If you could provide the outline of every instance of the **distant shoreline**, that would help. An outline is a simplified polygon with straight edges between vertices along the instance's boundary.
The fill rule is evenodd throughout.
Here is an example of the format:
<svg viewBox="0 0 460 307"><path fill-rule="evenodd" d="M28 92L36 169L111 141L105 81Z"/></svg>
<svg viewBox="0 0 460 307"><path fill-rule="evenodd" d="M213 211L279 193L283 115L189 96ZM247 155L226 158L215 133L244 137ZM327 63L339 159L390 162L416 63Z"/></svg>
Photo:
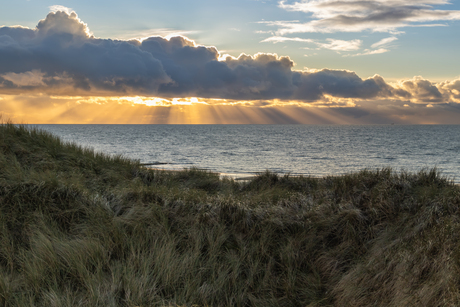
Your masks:
<svg viewBox="0 0 460 307"><path fill-rule="evenodd" d="M440 126L422 125L395 126L387 125L373 125L369 126L355 125L340 126L332 125L321 126L309 125L220 125L213 126L201 125L184 126L179 125L38 125L68 141L75 142L91 147L100 152L122 155L155 167L179 169L196 166L228 174L235 178L246 177L268 170L276 173L319 177L341 175L360 171L362 169L380 169L389 167L397 171L404 169L413 173L423 168L437 167L445 174L454 178L460 183L460 164L457 164L459 125L444 125Z"/></svg>

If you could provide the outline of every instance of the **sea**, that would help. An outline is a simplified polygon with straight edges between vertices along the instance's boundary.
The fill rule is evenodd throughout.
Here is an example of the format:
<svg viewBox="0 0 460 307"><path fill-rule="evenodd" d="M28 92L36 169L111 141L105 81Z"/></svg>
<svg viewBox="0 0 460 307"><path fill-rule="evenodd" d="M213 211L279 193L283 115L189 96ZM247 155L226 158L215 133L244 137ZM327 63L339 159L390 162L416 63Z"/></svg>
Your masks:
<svg viewBox="0 0 460 307"><path fill-rule="evenodd" d="M344 174L366 169L374 170L389 167L396 171L404 171L415 172L436 167L442 174L458 183L460 182L460 125L30 125L54 133L65 141L92 148L96 151L112 155L119 155L139 161L149 167L170 170L179 170L192 167L217 172L224 176L236 178L246 178L267 170L276 173L319 177Z"/></svg>

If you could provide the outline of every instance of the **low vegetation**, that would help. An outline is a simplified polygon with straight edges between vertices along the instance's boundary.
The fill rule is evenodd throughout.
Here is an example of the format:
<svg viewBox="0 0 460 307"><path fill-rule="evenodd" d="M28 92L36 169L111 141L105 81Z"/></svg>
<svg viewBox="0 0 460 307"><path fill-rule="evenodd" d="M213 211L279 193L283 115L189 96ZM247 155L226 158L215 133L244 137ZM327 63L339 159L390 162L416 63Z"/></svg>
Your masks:
<svg viewBox="0 0 460 307"><path fill-rule="evenodd" d="M390 169L368 170L342 176L319 178L280 176L266 171L250 181L240 182L219 178L218 174L194 169L172 172L149 169L132 160L105 155L63 141L47 132L4 123L0 127L0 306L308 306L460 306L460 188L433 169L415 173L395 172Z"/></svg>

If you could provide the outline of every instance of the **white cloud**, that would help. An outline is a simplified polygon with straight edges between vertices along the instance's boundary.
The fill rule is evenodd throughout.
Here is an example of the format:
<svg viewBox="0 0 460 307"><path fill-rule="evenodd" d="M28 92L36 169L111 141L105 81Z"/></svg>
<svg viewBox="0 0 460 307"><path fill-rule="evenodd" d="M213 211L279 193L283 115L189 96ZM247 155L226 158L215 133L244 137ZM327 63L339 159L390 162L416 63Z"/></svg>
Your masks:
<svg viewBox="0 0 460 307"><path fill-rule="evenodd" d="M74 9L70 8L60 5L53 5L49 7L49 8L51 12L56 12L61 11L65 12L70 15L73 10Z"/></svg>
<svg viewBox="0 0 460 307"><path fill-rule="evenodd" d="M440 0L415 0L410 2L397 0L392 1L382 0L303 0L289 4L285 1L280 1L279 6L285 10L303 12L310 16L311 20L305 23L280 21L266 22L268 24L279 28L276 34L283 35L296 33L317 32L329 33L336 32L360 32L365 30L369 30L375 32L383 32L398 33L400 28L410 26L439 26L439 24L430 24L437 21L460 20L460 11L456 10L441 10L432 8L435 5L441 5L448 4L448 1Z"/></svg>
<svg viewBox="0 0 460 307"><path fill-rule="evenodd" d="M398 40L398 38L393 36L394 37L391 37L385 38L371 45L371 48L376 48L388 45L389 44L394 41Z"/></svg>
<svg viewBox="0 0 460 307"><path fill-rule="evenodd" d="M80 20L77 15L74 11L71 12L63 11L50 12L45 19L39 21L37 26L38 34L43 37L48 36L52 34L63 33L67 33L83 38L87 38L92 36L92 35L87 25Z"/></svg>
<svg viewBox="0 0 460 307"><path fill-rule="evenodd" d="M262 30L258 30L254 32L257 34L273 34L273 31L271 31L267 30L267 31Z"/></svg>
<svg viewBox="0 0 460 307"><path fill-rule="evenodd" d="M348 41L344 40L340 40L328 38L329 39L325 39L330 43L315 43L320 47L326 49L337 51L350 51L359 50L360 47L362 43L362 41L358 39Z"/></svg>
<svg viewBox="0 0 460 307"><path fill-rule="evenodd" d="M374 50L366 49L365 48L364 52L352 55L344 55L344 57L351 56L362 56L369 55L380 54L388 52L390 50L383 48L382 48Z"/></svg>
<svg viewBox="0 0 460 307"><path fill-rule="evenodd" d="M346 41L348 40L341 40L329 38L326 39L327 43L323 43L316 40L310 39L306 39L295 37L272 36L261 41L262 42L270 42L274 43L291 42L289 41L295 42L312 43L323 49L327 49L337 51L351 51L358 50L363 42L358 39L352 40ZM311 49L309 48L303 48L306 49Z"/></svg>
<svg viewBox="0 0 460 307"><path fill-rule="evenodd" d="M311 39L305 39L299 38L297 37L293 38L278 36L273 36L260 41L263 42L267 42L278 43L290 41L299 42L304 42L311 43L315 41Z"/></svg>

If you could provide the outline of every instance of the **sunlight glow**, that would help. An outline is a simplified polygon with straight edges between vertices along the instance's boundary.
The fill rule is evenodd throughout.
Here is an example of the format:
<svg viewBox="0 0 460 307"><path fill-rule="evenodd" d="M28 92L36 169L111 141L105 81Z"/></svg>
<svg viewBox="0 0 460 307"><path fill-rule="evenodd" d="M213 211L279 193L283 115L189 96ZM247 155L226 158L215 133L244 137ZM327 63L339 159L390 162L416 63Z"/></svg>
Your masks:
<svg viewBox="0 0 460 307"><path fill-rule="evenodd" d="M352 106L346 99L339 104L334 103L319 105L302 103L295 101L283 101L279 100L265 101L236 101L221 99L204 99L195 97L164 99L166 98L136 96L132 97L91 97L53 96L37 95L33 96L17 95L5 95L0 97L2 101L2 114L16 123L45 124L73 124L77 123L108 124L258 124L291 123L342 123L346 121L326 110L339 106Z"/></svg>
<svg viewBox="0 0 460 307"><path fill-rule="evenodd" d="M414 124L427 123L458 123L458 117L445 106L430 102L409 104L401 104L396 100L384 100L371 102L349 98L339 98L325 95L321 100L307 103L302 101L266 100L245 101L225 99L216 99L192 97L180 98L167 98L136 96L112 97L96 96L92 97L36 94L30 95L0 95L2 117L9 119L15 123L38 124L366 124L381 123L401 122ZM428 109L436 111L429 114L423 111ZM420 84L418 88L426 98L426 93L420 89ZM451 82L445 86L453 86Z"/></svg>

